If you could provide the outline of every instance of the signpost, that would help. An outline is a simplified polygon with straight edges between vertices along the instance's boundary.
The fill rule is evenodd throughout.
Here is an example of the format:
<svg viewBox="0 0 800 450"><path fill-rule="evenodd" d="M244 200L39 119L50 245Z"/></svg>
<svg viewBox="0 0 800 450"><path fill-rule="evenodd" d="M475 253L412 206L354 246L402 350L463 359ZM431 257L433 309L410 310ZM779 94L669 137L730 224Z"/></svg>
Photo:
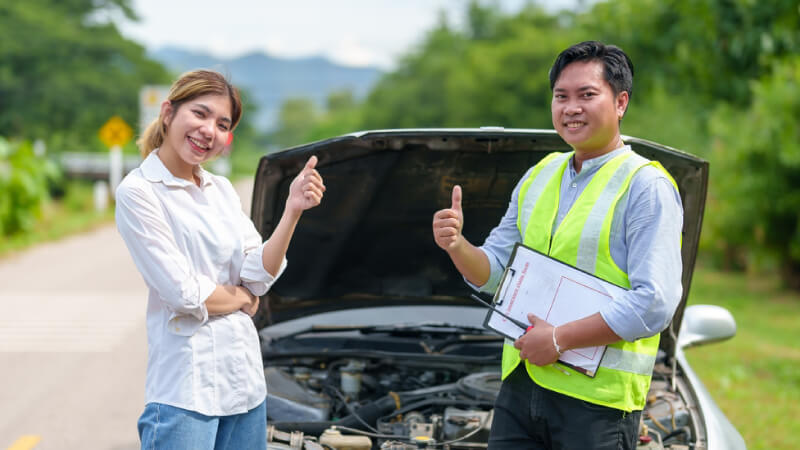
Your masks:
<svg viewBox="0 0 800 450"><path fill-rule="evenodd" d="M133 131L129 125L122 119L118 116L112 116L100 129L98 134L101 141L110 149L109 158L109 184L110 191L113 197L116 187L120 183L122 176L123 163L122 154L122 146L126 144L133 136ZM96 196L98 192L103 192L102 188L96 185L95 188ZM100 203L96 197L95 202L98 209L105 209L99 207Z"/></svg>
<svg viewBox="0 0 800 450"><path fill-rule="evenodd" d="M157 119L160 113L161 105L168 97L170 86L166 85L144 85L139 92L139 128L141 134L144 130L153 120Z"/></svg>

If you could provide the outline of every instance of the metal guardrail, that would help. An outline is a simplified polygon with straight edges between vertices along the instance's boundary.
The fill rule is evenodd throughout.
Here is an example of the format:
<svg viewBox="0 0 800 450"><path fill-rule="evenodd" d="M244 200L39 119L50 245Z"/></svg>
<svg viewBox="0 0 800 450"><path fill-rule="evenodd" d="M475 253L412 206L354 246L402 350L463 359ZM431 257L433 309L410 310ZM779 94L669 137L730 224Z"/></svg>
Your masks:
<svg viewBox="0 0 800 450"><path fill-rule="evenodd" d="M58 161L63 171L65 176L72 178L80 178L96 180L108 180L110 171L110 153L93 153L71 152L64 152L59 155ZM122 167L123 171L123 176L140 165L142 160L140 156L128 155L124 155Z"/></svg>
<svg viewBox="0 0 800 450"><path fill-rule="evenodd" d="M110 158L111 152L97 153L73 152L63 152L57 158L65 176L72 178L80 178L94 180L109 180L111 163ZM227 157L220 157L210 163L210 168L213 173L224 176L230 175L231 168L229 158ZM141 157L137 155L123 155L122 162L122 177L140 165L142 161Z"/></svg>

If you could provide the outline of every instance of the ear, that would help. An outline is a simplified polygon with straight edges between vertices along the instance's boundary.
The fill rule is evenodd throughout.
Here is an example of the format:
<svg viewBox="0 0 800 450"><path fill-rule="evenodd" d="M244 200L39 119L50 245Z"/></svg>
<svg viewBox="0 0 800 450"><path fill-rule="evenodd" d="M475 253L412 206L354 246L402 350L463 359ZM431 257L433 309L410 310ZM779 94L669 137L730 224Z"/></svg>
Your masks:
<svg viewBox="0 0 800 450"><path fill-rule="evenodd" d="M159 116L162 120L162 124L163 129L166 129L168 125L172 118L173 110L170 100L165 100L161 105L160 116Z"/></svg>
<svg viewBox="0 0 800 450"><path fill-rule="evenodd" d="M617 94L615 107L617 112L618 120L622 119L626 112L629 100L629 95L627 91L623 91Z"/></svg>

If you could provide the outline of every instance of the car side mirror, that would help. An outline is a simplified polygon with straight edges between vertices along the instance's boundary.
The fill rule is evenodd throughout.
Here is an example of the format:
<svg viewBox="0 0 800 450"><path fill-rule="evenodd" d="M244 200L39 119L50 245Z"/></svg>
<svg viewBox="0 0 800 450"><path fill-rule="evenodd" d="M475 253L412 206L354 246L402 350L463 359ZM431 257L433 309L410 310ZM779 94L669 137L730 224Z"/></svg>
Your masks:
<svg viewBox="0 0 800 450"><path fill-rule="evenodd" d="M686 307L678 337L678 346L682 348L687 348L725 340L733 337L736 333L736 323L731 313L726 309L722 307L714 305L694 305Z"/></svg>

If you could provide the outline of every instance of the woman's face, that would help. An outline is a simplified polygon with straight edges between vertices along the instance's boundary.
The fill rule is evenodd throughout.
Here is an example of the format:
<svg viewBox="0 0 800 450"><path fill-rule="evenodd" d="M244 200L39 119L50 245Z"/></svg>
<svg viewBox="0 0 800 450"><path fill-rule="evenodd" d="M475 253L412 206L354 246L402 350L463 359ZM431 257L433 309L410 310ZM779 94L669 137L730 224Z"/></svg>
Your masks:
<svg viewBox="0 0 800 450"><path fill-rule="evenodd" d="M164 142L161 147L161 151L171 152L176 158L176 163L183 163L193 167L206 161L222 152L227 144L231 131L231 103L228 96L211 94L197 97L182 104L175 110L166 101L162 108L166 108L163 115L167 129Z"/></svg>

